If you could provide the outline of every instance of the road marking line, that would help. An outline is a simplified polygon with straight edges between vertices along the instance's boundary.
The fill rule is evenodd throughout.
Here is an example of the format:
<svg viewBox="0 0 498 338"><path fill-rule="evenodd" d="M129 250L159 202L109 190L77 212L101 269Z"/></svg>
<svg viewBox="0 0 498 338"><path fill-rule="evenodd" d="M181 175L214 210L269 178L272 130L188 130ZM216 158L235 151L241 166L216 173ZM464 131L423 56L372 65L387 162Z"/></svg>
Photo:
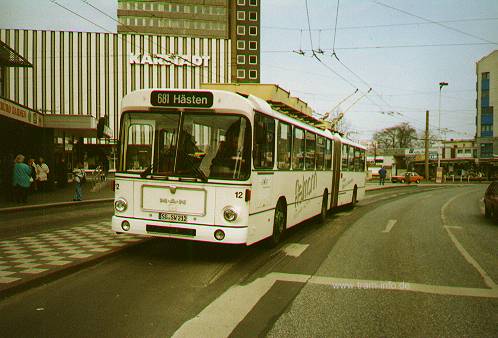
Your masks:
<svg viewBox="0 0 498 338"><path fill-rule="evenodd" d="M382 232L385 233L389 233L394 226L397 222L397 220L389 220L386 227Z"/></svg>
<svg viewBox="0 0 498 338"><path fill-rule="evenodd" d="M246 285L237 285L230 288L205 308L195 317L187 321L174 333L172 337L193 337L197 336L210 337L227 337L247 315L277 281L281 281L330 286L332 290L337 291L351 289L407 291L431 294L487 298L498 298L498 289L490 289L430 285L407 282L368 280L341 278L300 274L278 273L273 272Z"/></svg>
<svg viewBox="0 0 498 338"><path fill-rule="evenodd" d="M309 244L291 243L282 249L284 253L288 256L295 257L299 257L309 246Z"/></svg>
<svg viewBox="0 0 498 338"><path fill-rule="evenodd" d="M228 337L236 327L252 309L266 292L268 292L275 282L275 279L265 278L260 278L249 284L241 286L237 285L230 288L218 298L210 304L195 317L184 323L173 335L173 337Z"/></svg>
<svg viewBox="0 0 498 338"><path fill-rule="evenodd" d="M496 284L488 274L479 264L467 251L461 244L456 237L452 232L449 226L449 222L447 217L445 213L448 206L456 199L469 192L465 192L457 195L448 200L442 207L440 213L443 226L446 230L450 238L460 253L465 259L469 263L478 271L487 286L493 289L498 289L498 287Z"/></svg>

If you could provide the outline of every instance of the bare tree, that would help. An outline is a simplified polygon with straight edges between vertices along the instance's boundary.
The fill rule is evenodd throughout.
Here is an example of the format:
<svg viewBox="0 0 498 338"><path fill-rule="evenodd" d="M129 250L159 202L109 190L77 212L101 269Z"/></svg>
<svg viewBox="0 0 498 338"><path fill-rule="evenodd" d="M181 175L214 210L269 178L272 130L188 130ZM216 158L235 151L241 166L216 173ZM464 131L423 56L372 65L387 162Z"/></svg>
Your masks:
<svg viewBox="0 0 498 338"><path fill-rule="evenodd" d="M417 139L417 133L415 129L408 123L405 122L398 125L392 127L386 128L380 131L374 133L373 138L379 148L408 148L412 147Z"/></svg>

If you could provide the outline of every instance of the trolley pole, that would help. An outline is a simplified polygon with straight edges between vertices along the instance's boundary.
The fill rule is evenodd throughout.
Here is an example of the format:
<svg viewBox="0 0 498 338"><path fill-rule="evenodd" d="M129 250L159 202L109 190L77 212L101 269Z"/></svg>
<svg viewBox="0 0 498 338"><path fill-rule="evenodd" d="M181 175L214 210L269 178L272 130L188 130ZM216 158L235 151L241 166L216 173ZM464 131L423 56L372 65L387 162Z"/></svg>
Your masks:
<svg viewBox="0 0 498 338"><path fill-rule="evenodd" d="M425 138L425 177L426 181L429 181L429 110L427 110L426 113L426 119Z"/></svg>

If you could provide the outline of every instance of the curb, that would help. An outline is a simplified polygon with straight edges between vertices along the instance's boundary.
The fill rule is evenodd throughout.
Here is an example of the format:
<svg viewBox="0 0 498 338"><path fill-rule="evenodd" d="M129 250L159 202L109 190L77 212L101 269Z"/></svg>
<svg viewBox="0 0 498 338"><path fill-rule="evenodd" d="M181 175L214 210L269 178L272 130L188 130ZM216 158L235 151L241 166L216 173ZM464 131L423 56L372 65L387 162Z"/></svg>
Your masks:
<svg viewBox="0 0 498 338"><path fill-rule="evenodd" d="M369 191L374 191L381 190L398 188L405 187L415 187L419 185L405 184L401 184L399 185L379 186L377 187L368 187L364 190Z"/></svg>
<svg viewBox="0 0 498 338"><path fill-rule="evenodd" d="M11 213L21 211L30 210L34 210L47 208L64 207L66 206L83 205L106 202L110 202L114 201L114 198L104 198L102 199L96 199L80 201L70 201L66 202L50 203L30 205L18 206L12 207L0 208L0 213Z"/></svg>

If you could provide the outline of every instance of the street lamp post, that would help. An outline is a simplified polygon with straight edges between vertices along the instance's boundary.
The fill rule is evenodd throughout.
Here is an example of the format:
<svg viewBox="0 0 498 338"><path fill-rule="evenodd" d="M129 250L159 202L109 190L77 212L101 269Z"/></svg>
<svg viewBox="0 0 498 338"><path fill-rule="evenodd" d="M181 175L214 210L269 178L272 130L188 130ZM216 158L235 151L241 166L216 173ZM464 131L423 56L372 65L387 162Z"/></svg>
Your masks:
<svg viewBox="0 0 498 338"><path fill-rule="evenodd" d="M439 94L438 113L438 130L439 136L441 140L440 142L442 142L441 122L441 96L442 88L446 86L448 86L448 82L440 82L439 85ZM438 150L438 169L440 166L440 157L441 157Z"/></svg>

